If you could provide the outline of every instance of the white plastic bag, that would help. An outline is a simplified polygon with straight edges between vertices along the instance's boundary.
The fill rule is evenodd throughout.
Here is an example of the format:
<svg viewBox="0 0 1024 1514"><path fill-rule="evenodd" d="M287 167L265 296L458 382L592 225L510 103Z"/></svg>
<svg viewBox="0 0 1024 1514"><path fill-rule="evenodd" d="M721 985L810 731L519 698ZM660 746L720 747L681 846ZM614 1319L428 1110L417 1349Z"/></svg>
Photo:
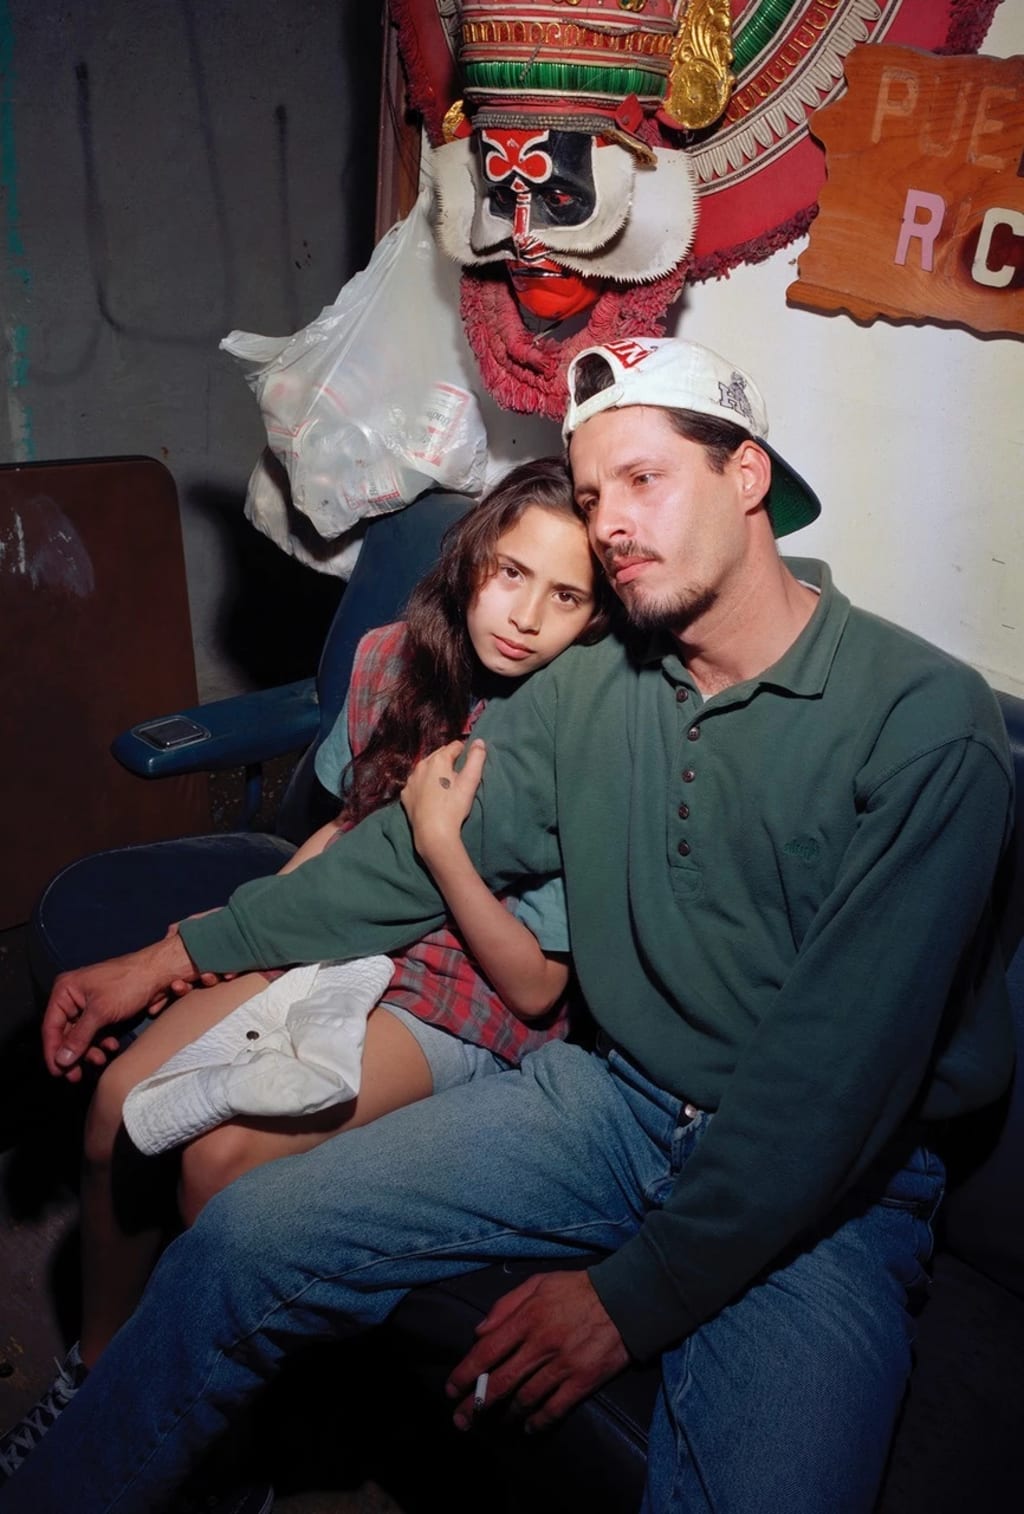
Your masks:
<svg viewBox="0 0 1024 1514"><path fill-rule="evenodd" d="M244 511L246 518L286 554L321 573L347 580L351 577L365 535L366 521L360 521L339 537L326 539L318 534L311 521L296 510L291 501L288 476L281 464L268 448L263 449L248 482Z"/></svg>
<svg viewBox="0 0 1024 1514"><path fill-rule="evenodd" d="M428 219L429 195L423 194L411 214L380 241L367 268L353 278L311 324L291 337L276 339L235 331L220 346L239 360L259 401L270 447L288 471L293 506L307 516L322 537L336 538L364 517L400 508L432 485L472 494L481 492L487 468L487 436L472 387L474 378L458 315L458 270L437 249Z"/></svg>

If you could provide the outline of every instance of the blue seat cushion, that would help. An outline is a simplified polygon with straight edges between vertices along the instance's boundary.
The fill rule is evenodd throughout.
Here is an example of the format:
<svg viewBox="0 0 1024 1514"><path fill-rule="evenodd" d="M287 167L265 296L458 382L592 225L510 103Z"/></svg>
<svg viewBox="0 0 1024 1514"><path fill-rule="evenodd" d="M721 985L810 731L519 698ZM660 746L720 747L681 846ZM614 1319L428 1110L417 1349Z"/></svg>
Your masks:
<svg viewBox="0 0 1024 1514"><path fill-rule="evenodd" d="M283 838L261 833L232 833L164 841L95 853L67 866L50 881L36 906L28 934L32 974L42 995L47 995L57 973L141 948L164 935L171 922L223 905L240 884L278 871L296 848Z"/></svg>

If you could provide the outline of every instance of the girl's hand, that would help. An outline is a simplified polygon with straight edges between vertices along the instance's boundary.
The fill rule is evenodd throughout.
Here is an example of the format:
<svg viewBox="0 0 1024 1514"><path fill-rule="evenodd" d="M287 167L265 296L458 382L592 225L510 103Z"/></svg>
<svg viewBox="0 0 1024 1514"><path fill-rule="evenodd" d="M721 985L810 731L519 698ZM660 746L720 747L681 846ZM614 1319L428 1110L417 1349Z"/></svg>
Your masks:
<svg viewBox="0 0 1024 1514"><path fill-rule="evenodd" d="M470 743L464 765L459 772L454 766L466 743L455 740L416 763L401 793L401 803L409 819L417 852L426 861L435 849L449 845L457 838L468 815L482 775L486 754L484 741L477 739Z"/></svg>

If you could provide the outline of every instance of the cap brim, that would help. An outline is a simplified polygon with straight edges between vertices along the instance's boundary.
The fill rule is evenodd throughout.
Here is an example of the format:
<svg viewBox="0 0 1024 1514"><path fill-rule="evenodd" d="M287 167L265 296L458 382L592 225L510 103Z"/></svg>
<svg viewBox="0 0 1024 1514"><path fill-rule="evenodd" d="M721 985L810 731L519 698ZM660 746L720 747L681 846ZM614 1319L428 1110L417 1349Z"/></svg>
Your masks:
<svg viewBox="0 0 1024 1514"><path fill-rule="evenodd" d="M757 439L757 443L772 458L773 470L768 509L774 536L778 538L792 533L810 524L819 516L821 509L820 500L814 491L767 442Z"/></svg>

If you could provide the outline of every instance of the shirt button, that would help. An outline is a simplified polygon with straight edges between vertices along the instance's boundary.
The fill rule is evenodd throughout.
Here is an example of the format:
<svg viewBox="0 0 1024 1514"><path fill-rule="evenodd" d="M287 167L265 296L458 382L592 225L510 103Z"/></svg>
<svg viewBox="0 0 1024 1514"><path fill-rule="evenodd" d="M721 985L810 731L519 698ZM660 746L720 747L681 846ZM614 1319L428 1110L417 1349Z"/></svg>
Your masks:
<svg viewBox="0 0 1024 1514"><path fill-rule="evenodd" d="M687 733L687 739L692 742L697 741L700 737L701 732L699 726L692 726Z"/></svg>
<svg viewBox="0 0 1024 1514"><path fill-rule="evenodd" d="M677 848L678 854L684 857L689 856L691 849L689 843L682 839L678 844Z"/></svg>
<svg viewBox="0 0 1024 1514"><path fill-rule="evenodd" d="M689 695L689 690L683 686L676 689L675 697L677 702L682 703L688 699Z"/></svg>
<svg viewBox="0 0 1024 1514"><path fill-rule="evenodd" d="M689 807L686 803L681 803L678 808L678 815L680 819L684 820L688 819L690 814Z"/></svg>
<svg viewBox="0 0 1024 1514"><path fill-rule="evenodd" d="M695 780L696 774L692 768L686 768L681 774L682 782L689 783Z"/></svg>

